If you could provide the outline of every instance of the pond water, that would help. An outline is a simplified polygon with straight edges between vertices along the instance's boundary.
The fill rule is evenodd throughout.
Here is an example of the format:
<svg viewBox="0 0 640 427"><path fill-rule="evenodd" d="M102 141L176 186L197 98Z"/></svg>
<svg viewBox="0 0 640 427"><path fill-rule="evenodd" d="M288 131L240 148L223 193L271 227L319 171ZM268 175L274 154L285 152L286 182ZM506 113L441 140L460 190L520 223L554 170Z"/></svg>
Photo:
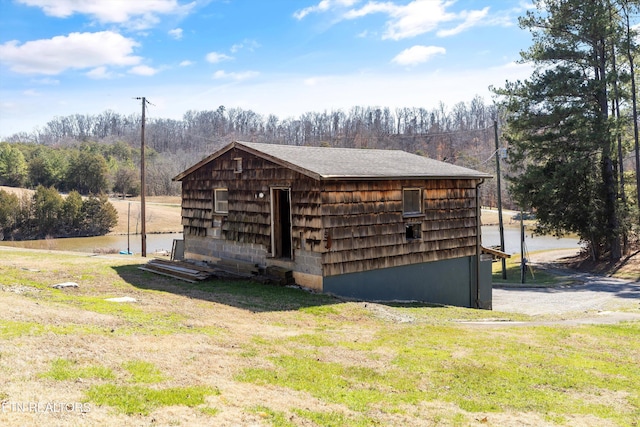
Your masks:
<svg viewBox="0 0 640 427"><path fill-rule="evenodd" d="M525 227L525 249L529 252L541 250L566 249L581 248L578 238L565 237L561 238L557 238L553 236L541 235L532 236L532 230ZM519 227L511 227L504 227L505 252L509 254L520 254L521 231ZM482 245L486 247L500 245L500 240L499 226L482 226Z"/></svg>
<svg viewBox="0 0 640 427"><path fill-rule="evenodd" d="M118 252L127 250L127 235L109 235L105 236L34 240L14 242L0 241L0 245L25 248L68 251L89 252ZM183 239L183 233L165 233L163 234L147 234L146 242L147 254L164 251L171 252L174 239ZM129 235L129 250L135 254L140 254L141 250L141 235Z"/></svg>
<svg viewBox="0 0 640 427"><path fill-rule="evenodd" d="M127 251L127 235L110 235L94 237L36 240L16 242L0 242L1 245L37 249L58 250L88 252L101 251ZM552 236L531 236L531 230L526 229L525 246L529 252L540 250L580 248L579 240L575 238L556 238ZM183 239L183 233L168 233L164 234L147 234L147 254L163 251L171 251L174 239ZM512 254L520 254L520 227L505 227L504 231L505 237L505 252ZM499 233L499 226L482 226L482 245L487 246L498 246L500 242ZM141 252L141 237L137 235L131 235L129 241L130 251L137 255Z"/></svg>

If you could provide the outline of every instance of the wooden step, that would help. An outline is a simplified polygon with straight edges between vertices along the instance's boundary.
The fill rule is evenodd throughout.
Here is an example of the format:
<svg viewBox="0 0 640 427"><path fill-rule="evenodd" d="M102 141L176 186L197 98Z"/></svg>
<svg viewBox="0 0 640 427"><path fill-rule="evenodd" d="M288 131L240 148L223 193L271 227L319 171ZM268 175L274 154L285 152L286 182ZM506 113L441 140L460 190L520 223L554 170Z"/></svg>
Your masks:
<svg viewBox="0 0 640 427"><path fill-rule="evenodd" d="M293 271L279 266L268 266L265 271L265 276L269 279L277 284L284 286L291 285L295 285L295 280L293 276Z"/></svg>
<svg viewBox="0 0 640 427"><path fill-rule="evenodd" d="M157 258L150 260L146 265L138 267L139 269L193 283L211 278L230 279L254 279L263 282L273 283L284 286L289 285L294 285L295 281L292 270L277 266L270 266L265 269L261 269L258 264L240 260L226 258L218 260L216 264L212 265L182 261L171 261Z"/></svg>
<svg viewBox="0 0 640 427"><path fill-rule="evenodd" d="M213 275L214 273L211 269L198 266L190 263L169 261L158 259L151 259L146 265L139 267L142 270L159 274L194 283L198 281L205 280Z"/></svg>
<svg viewBox="0 0 640 427"><path fill-rule="evenodd" d="M234 259L226 258L222 258L215 263L215 268L223 270L228 272L237 274L245 277L249 277L260 274L260 269L258 264L250 262Z"/></svg>

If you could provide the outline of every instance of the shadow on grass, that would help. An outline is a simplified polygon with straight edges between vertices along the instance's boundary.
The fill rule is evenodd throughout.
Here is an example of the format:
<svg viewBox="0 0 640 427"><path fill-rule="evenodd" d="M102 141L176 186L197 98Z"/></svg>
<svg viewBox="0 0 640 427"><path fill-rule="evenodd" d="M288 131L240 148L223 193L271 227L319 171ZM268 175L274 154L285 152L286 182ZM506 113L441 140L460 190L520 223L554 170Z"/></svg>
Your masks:
<svg viewBox="0 0 640 427"><path fill-rule="evenodd" d="M138 269L141 265L126 265L113 267L119 276L126 282L140 289L167 292L191 298L214 302L235 307L254 312L285 311L297 310L303 308L322 306L341 303L343 300L327 295L307 291L298 287L286 287L260 283L250 280L232 280L210 279L195 283L183 281L145 271Z"/></svg>
<svg viewBox="0 0 640 427"><path fill-rule="evenodd" d="M297 287L288 287L261 283L251 280L232 280L210 279L195 283L191 283L145 271L139 269L140 265L115 266L114 269L123 280L135 287L146 290L153 290L181 295L190 298L223 304L254 312L287 311L295 311L303 308L327 306L352 301L374 302L381 305L399 308L442 308L447 306L423 302L371 301L345 298L324 294L320 294Z"/></svg>

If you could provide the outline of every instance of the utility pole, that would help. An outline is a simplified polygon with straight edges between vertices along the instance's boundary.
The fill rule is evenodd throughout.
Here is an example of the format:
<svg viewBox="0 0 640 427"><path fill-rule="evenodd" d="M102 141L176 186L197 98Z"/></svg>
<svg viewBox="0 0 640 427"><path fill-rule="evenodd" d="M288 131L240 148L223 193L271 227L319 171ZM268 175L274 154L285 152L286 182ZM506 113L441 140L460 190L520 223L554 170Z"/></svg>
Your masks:
<svg viewBox="0 0 640 427"><path fill-rule="evenodd" d="M145 97L138 97L137 100L141 100L142 106L141 140L141 163L140 167L141 173L141 241L141 256L146 258L146 226L145 203L145 131L145 120L146 103L147 101Z"/></svg>
<svg viewBox="0 0 640 427"><path fill-rule="evenodd" d="M496 154L495 152L496 160L497 186L497 197L498 209L499 223L500 245L500 249L503 253L505 251L504 234L503 218L502 209L501 186L500 156L499 150L498 127L497 120L494 120L494 130L495 142ZM506 259L501 257L502 275L502 279L507 279L506 266Z"/></svg>

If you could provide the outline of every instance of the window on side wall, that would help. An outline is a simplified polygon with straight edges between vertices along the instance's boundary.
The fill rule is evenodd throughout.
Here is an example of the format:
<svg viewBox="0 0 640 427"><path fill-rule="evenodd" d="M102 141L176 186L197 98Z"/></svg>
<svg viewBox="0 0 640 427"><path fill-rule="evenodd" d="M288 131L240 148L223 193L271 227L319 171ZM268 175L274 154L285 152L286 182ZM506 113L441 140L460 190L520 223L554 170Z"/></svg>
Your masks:
<svg viewBox="0 0 640 427"><path fill-rule="evenodd" d="M228 214L228 189L224 188L214 189L214 212L220 214Z"/></svg>
<svg viewBox="0 0 640 427"><path fill-rule="evenodd" d="M422 214L422 190L418 188L404 188L403 191L403 216L416 216Z"/></svg>

